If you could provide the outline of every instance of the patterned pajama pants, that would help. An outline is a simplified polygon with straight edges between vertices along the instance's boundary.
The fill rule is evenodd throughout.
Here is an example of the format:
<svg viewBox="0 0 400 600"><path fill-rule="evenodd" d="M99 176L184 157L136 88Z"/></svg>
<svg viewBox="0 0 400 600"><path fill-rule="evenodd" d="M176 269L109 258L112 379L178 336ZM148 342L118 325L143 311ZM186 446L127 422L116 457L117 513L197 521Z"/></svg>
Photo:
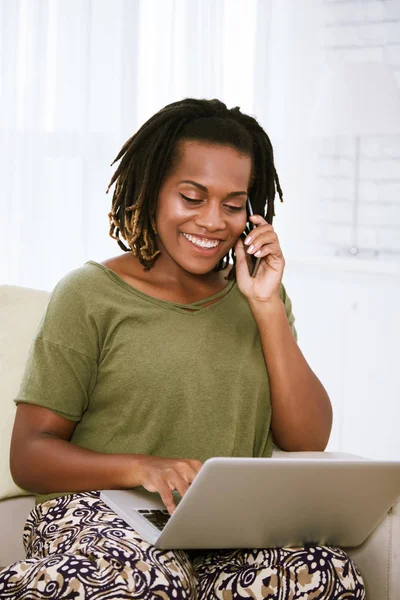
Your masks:
<svg viewBox="0 0 400 600"><path fill-rule="evenodd" d="M338 548L312 544L297 548L201 551L159 550L146 542L100 500L98 492L86 492L50 500L36 506L29 516L24 531L24 542L27 558L8 567L0 572L0 600L39 600L46 599L69 600L123 600L127 599L154 600L184 599L225 600L247 599L260 600L366 600L361 573L345 552Z"/></svg>

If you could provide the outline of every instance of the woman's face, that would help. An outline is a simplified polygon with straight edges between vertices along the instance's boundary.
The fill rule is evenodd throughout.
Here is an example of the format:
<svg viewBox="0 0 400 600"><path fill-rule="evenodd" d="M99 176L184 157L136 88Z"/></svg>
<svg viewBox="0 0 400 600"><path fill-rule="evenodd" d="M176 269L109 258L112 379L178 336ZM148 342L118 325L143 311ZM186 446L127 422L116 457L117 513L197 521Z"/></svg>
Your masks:
<svg viewBox="0 0 400 600"><path fill-rule="evenodd" d="M251 156L241 154L235 149L229 146L214 145L195 141L182 141L180 145L180 160L161 186L156 212L156 224L158 232L157 243L161 255L157 260L156 264L178 280L182 270L192 274L203 275L211 271L233 246L246 227L246 204L252 166ZM205 244L214 246L217 241L216 247L204 248Z"/></svg>

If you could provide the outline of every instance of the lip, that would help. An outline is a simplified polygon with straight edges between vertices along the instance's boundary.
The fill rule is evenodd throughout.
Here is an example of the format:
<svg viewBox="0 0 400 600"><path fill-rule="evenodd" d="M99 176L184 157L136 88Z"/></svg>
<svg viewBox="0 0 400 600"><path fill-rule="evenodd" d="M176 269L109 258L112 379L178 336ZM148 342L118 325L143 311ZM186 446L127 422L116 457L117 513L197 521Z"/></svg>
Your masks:
<svg viewBox="0 0 400 600"><path fill-rule="evenodd" d="M220 244L213 248L203 248L199 246L196 245L190 241L183 235L183 237L186 243L197 253L202 256L213 256L219 253L220 249Z"/></svg>

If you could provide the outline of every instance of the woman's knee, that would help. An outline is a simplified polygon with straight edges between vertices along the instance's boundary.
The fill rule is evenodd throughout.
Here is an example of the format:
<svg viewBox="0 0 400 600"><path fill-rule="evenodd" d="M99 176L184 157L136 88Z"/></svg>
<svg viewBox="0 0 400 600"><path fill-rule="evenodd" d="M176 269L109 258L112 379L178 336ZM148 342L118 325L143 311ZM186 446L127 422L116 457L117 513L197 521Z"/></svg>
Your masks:
<svg viewBox="0 0 400 600"><path fill-rule="evenodd" d="M81 598L101 599L112 593L113 597L117 597L121 600L135 598L141 599L158 597L166 599L191 600L197 598L196 580L189 568L185 568L185 563L166 553L157 558L123 560L118 552L110 553L101 552L96 548L84 555L55 554L43 559L31 559L18 562L0 572L0 597L4 600L17 598L22 592L25 596L31 589L36 599L47 598L70 598L72 593Z"/></svg>
<svg viewBox="0 0 400 600"><path fill-rule="evenodd" d="M190 600L197 598L197 588L196 579L190 561L184 552L176 551L165 552L152 547L145 549L136 546L135 551L131 553L121 545L111 547L106 541L103 548L93 547L86 552L86 557L94 563L97 567L101 581L112 578L122 581L133 598L161 597L166 599Z"/></svg>
<svg viewBox="0 0 400 600"><path fill-rule="evenodd" d="M247 551L243 550L227 551L209 554L195 560L195 570L199 580L199 586L204 597L222 598L246 598L250 596L272 600L290 598L294 600L313 596L319 600L333 600L343 597L344 592L349 599L365 600L365 592L362 576L354 563L342 549L315 545L308 545L300 548L278 548Z"/></svg>

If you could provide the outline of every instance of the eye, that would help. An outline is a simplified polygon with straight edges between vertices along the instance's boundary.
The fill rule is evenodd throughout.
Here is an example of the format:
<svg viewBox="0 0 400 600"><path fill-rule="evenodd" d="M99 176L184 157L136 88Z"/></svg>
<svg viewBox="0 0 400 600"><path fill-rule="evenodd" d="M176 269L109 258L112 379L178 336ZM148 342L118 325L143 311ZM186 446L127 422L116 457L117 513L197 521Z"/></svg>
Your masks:
<svg viewBox="0 0 400 600"><path fill-rule="evenodd" d="M238 207L230 206L231 205L226 205L227 207L228 208L233 211L236 212L244 211L245 210L245 206Z"/></svg>
<svg viewBox="0 0 400 600"><path fill-rule="evenodd" d="M189 198L187 197L181 193L178 194L183 198L183 199L189 203L198 203L202 202L202 200ZM243 211L245 210L245 206L237 207L229 205L225 205L228 209L234 212L238 212Z"/></svg>
<svg viewBox="0 0 400 600"><path fill-rule="evenodd" d="M181 193L178 194L186 201L190 203L195 203L202 202L202 200L196 199L192 199L187 197Z"/></svg>

